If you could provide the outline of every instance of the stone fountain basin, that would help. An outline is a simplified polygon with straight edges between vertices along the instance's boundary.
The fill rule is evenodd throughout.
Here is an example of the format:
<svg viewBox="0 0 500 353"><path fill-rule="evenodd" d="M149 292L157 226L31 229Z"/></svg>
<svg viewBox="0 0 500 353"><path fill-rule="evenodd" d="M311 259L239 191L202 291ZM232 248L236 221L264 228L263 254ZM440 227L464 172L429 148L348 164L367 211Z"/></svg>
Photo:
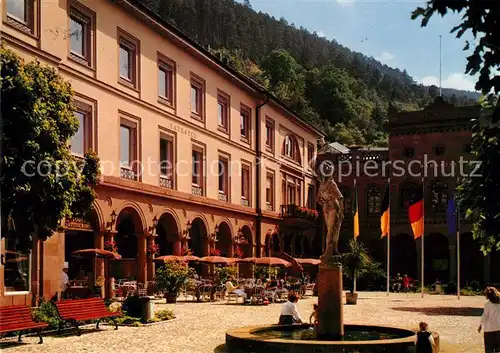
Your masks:
<svg viewBox="0 0 500 353"><path fill-rule="evenodd" d="M294 325L275 325L244 327L231 330L226 333L226 348L229 353L402 353L413 352L414 346L415 332L399 328L383 326L367 325L344 325L344 329L346 333L350 330L355 331L362 331L377 332L398 337L394 338L377 340L341 341L331 341L307 339L308 340L279 338L269 338L268 333L273 333L269 336L275 335L277 330L289 334L293 331L307 330L312 326L308 324Z"/></svg>

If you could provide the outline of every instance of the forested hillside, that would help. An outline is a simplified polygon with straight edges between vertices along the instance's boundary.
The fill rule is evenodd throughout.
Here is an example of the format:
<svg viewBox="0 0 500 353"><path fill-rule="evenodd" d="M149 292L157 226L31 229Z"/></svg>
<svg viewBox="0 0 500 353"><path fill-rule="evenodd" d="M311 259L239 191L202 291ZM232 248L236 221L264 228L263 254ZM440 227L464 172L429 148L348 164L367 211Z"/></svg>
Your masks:
<svg viewBox="0 0 500 353"><path fill-rule="evenodd" d="M248 0L244 4L229 0L138 0L235 68L263 85L306 119L325 130L329 140L335 140L348 145L355 144L384 146L387 142L383 128L389 110L414 110L422 108L439 94L436 86L427 87L417 84L405 70L394 69L360 53L354 52L334 41L330 41L302 28L297 28L282 18L278 20L264 13L253 11ZM456 105L472 104L479 96L475 93L444 89L443 94Z"/></svg>

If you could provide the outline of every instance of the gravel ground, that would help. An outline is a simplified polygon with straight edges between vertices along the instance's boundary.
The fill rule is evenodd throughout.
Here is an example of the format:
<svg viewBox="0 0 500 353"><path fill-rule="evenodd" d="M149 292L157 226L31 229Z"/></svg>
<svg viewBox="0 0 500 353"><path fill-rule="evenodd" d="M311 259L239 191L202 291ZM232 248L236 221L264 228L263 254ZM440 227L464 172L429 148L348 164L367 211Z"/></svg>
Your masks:
<svg viewBox="0 0 500 353"><path fill-rule="evenodd" d="M173 309L177 319L172 321L146 327L121 327L115 332L111 326L105 326L98 332L89 329L79 337L72 334L65 336L45 336L43 345L37 345L37 337L26 337L23 344L14 343L15 339L4 339L0 341L0 350L7 353L30 352L51 352L58 353L81 352L100 352L133 353L137 352L186 353L224 353L225 331L240 326L276 323L280 312L281 304L272 304L268 306L246 306L222 303L197 303L180 301L176 304L166 304L162 302L156 307ZM481 335L476 331L485 301L483 297L463 297L459 300L452 296L427 296L422 299L419 294L391 294L389 298L383 293L361 292L356 306L344 306L345 323L372 324L382 324L414 329L421 320L427 321L431 329L438 331L441 337L441 352L450 353L468 353L483 352ZM299 300L298 306L303 319L308 319L317 298Z"/></svg>

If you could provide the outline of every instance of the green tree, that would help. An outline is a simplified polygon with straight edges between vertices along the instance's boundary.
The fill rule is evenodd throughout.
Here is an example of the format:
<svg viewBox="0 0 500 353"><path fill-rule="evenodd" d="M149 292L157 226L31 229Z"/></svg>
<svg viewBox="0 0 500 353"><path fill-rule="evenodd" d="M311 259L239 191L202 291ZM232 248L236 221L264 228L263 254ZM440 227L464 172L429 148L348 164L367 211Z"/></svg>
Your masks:
<svg viewBox="0 0 500 353"><path fill-rule="evenodd" d="M300 68L294 58L285 50L281 49L277 50L274 50L269 53L263 61L261 66L264 71L264 75L269 79L271 89L274 90L280 85L291 85L295 83L297 79L297 75Z"/></svg>
<svg viewBox="0 0 500 353"><path fill-rule="evenodd" d="M11 51L1 47L1 65L2 127L0 137L2 149L0 184L2 191L2 230L15 231L19 240L28 247L32 233L45 240L57 229L62 218L76 216L88 219L95 195L94 188L97 184L99 175L99 161L94 152L88 152L83 161L75 161L71 155L68 141L77 132L79 124L74 115L72 100L73 92L69 83L64 81L55 70L36 62L26 63Z"/></svg>
<svg viewBox="0 0 500 353"><path fill-rule="evenodd" d="M475 122L473 127L472 146L474 159L480 163L479 173L481 177L472 176L464 179L458 190L460 197L460 203L466 207L466 217L473 221L473 236L481 242L483 252L487 253L494 249L500 250L500 205L498 201L500 196L500 171L498 167L500 160L500 104L491 99L484 102L480 117ZM500 76L497 69L500 65L500 27L498 23L500 16L500 1L462 0L452 1L442 0L429 0L425 8L417 8L412 15L413 19L422 17L422 26L426 26L431 17L436 13L445 16L449 11L462 14L462 22L450 31L460 38L469 31L477 45L467 59L466 73L473 75L479 73L479 78L476 84L476 89L481 90L485 95L493 91L498 94L500 90ZM469 52L470 44L467 40L464 50Z"/></svg>

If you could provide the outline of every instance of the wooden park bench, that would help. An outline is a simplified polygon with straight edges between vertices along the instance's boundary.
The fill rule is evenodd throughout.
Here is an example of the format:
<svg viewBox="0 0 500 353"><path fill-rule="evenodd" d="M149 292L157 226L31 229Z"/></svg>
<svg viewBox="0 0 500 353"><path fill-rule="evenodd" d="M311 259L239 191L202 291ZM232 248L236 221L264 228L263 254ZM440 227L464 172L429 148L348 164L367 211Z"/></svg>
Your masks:
<svg viewBox="0 0 500 353"><path fill-rule="evenodd" d="M78 336L80 336L81 332L79 327L79 323L92 320L97 320L96 330L97 328L98 330L100 321L104 318L110 318L115 325L115 331L118 327L115 317L122 315L118 312L111 312L107 309L103 299L101 298L89 298L87 299L63 300L55 302L59 316L63 320L75 326L76 327Z"/></svg>
<svg viewBox="0 0 500 353"><path fill-rule="evenodd" d="M18 331L18 341L22 342L21 336L23 331L35 329L38 331L39 340L39 344L43 344L43 339L41 333L43 328L46 328L49 324L41 322L35 322L32 317L31 310L28 306L22 305L18 305L14 306L10 306L0 307L0 334L14 332Z"/></svg>

